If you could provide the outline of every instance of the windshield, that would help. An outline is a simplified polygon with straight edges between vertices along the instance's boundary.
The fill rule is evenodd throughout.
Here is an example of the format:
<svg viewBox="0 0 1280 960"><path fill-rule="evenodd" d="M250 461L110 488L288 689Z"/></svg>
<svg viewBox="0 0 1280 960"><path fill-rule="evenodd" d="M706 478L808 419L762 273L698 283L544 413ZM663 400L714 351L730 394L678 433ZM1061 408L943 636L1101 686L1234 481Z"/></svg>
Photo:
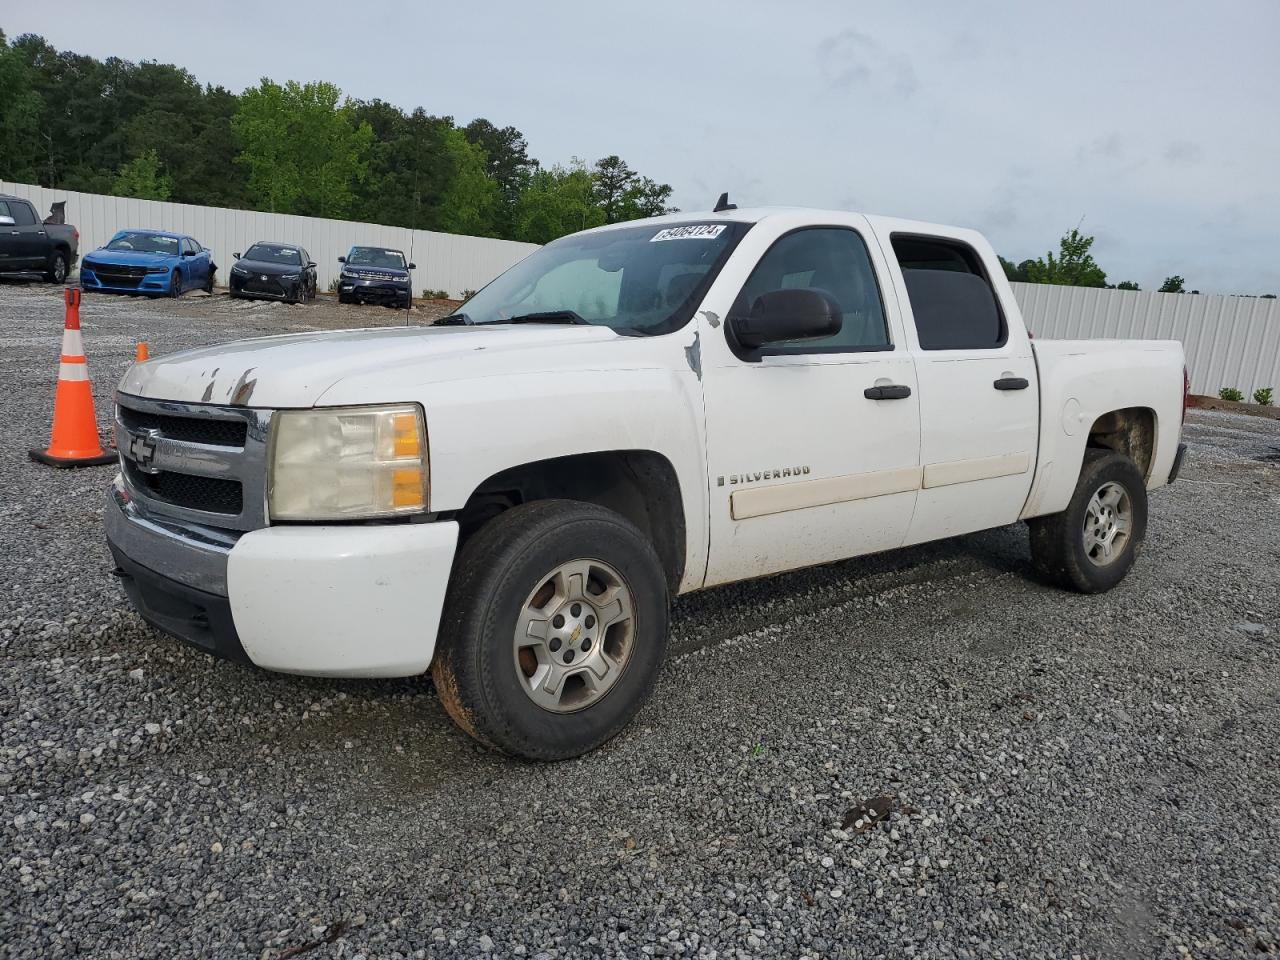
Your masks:
<svg viewBox="0 0 1280 960"><path fill-rule="evenodd" d="M399 251L365 247L355 247L348 253L347 264L351 266L367 266L399 269L404 270L406 262L403 254Z"/></svg>
<svg viewBox="0 0 1280 960"><path fill-rule="evenodd" d="M146 232L123 232L116 235L107 245L106 249L113 250L126 250L166 254L176 256L179 250L179 242L178 238L161 234Z"/></svg>
<svg viewBox="0 0 1280 960"><path fill-rule="evenodd" d="M300 255L297 249L260 244L255 244L246 253L244 259L284 265L301 265Z"/></svg>
<svg viewBox="0 0 1280 960"><path fill-rule="evenodd" d="M679 329L690 317L734 246L751 225L721 222L639 226L566 236L538 250L486 286L459 309L469 323L500 323L532 314L576 315L582 321L635 333L656 334Z"/></svg>

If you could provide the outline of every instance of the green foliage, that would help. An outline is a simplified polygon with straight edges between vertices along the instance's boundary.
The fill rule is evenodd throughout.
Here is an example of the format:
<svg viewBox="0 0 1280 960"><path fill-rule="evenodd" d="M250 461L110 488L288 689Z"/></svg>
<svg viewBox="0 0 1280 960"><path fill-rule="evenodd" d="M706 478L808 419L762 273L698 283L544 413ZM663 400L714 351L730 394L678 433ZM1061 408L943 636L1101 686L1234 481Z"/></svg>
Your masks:
<svg viewBox="0 0 1280 960"><path fill-rule="evenodd" d="M496 222L501 200L501 192L498 184L488 175L486 154L481 147L468 141L460 129L451 129L446 132L444 146L450 163L448 180L441 201L440 229L448 232L479 236L496 236Z"/></svg>
<svg viewBox="0 0 1280 960"><path fill-rule="evenodd" d="M1271 406L1273 402L1273 388L1267 387L1255 390L1252 397L1254 403L1264 406Z"/></svg>
<svg viewBox="0 0 1280 960"><path fill-rule="evenodd" d="M513 215L512 231L515 239L535 243L546 243L571 232L605 224L605 213L596 203L594 178L581 161L576 160L568 167L556 166L534 172L519 197Z"/></svg>
<svg viewBox="0 0 1280 960"><path fill-rule="evenodd" d="M1106 287L1106 274L1095 262L1090 252L1095 237L1082 235L1078 229L1074 228L1061 238L1058 257L1049 251L1044 258L1026 262L1025 273L1027 282L1087 287Z"/></svg>
<svg viewBox="0 0 1280 960"><path fill-rule="evenodd" d="M112 187L112 195L153 200L169 200L172 189L172 179L160 172L160 162L156 150L150 150L120 166Z"/></svg>
<svg viewBox="0 0 1280 960"><path fill-rule="evenodd" d="M672 188L632 171L618 156L607 157L591 170L580 162L547 170L529 156L527 142L518 129L478 118L463 126L419 108L409 112L384 101L351 102L332 84L263 81L239 95L218 86L202 86L189 72L174 65L90 57L56 49L38 35L24 35L9 43L0 31L0 177L65 189L159 197L197 204L352 219L383 224L545 242L581 228L667 212Z"/></svg>
<svg viewBox="0 0 1280 960"><path fill-rule="evenodd" d="M15 181L30 181L36 179L38 164L38 122L43 102L32 87L29 67L19 54L9 46L4 34L0 30L0 178Z"/></svg>
<svg viewBox="0 0 1280 960"><path fill-rule="evenodd" d="M236 161L249 169L249 190L272 211L335 218L348 217L354 197L354 184L365 177L374 132L367 123L352 124L353 104L343 100L341 92L334 84L318 82L302 85L290 80L283 87L264 77L259 86L245 91L231 124L243 147Z"/></svg>
<svg viewBox="0 0 1280 960"><path fill-rule="evenodd" d="M1226 401L1239 402L1243 400L1243 394L1239 389L1230 387L1225 387L1220 389L1219 394L1219 398Z"/></svg>
<svg viewBox="0 0 1280 960"><path fill-rule="evenodd" d="M462 291L461 298L464 301L468 300L475 295L478 291L474 289L467 289Z"/></svg>
<svg viewBox="0 0 1280 960"><path fill-rule="evenodd" d="M1174 275L1166 278L1157 292L1168 293L1185 293L1184 282L1184 278L1178 275Z"/></svg>
<svg viewBox="0 0 1280 960"><path fill-rule="evenodd" d="M1116 285L1116 289L1123 290L1136 291L1140 290L1139 284L1134 281L1122 281Z"/></svg>
<svg viewBox="0 0 1280 960"><path fill-rule="evenodd" d="M423 289L420 294L420 298L426 300L448 300L452 299L447 291L442 289Z"/></svg>

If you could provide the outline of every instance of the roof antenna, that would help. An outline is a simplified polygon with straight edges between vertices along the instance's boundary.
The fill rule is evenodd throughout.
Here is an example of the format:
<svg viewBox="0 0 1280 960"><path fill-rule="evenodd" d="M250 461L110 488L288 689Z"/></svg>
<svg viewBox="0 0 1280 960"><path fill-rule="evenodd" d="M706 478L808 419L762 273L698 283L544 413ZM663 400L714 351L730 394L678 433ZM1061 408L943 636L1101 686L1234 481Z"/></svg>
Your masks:
<svg viewBox="0 0 1280 960"><path fill-rule="evenodd" d="M728 196L728 192L723 192L717 201L713 211L717 213L730 210L737 210L737 205L729 202Z"/></svg>

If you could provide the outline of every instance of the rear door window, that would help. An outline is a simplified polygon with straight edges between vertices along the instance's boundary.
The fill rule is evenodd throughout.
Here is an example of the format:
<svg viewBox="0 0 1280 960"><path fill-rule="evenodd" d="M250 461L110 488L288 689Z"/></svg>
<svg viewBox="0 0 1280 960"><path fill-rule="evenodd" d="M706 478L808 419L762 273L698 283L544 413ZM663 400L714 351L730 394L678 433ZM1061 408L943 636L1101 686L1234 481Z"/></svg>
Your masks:
<svg viewBox="0 0 1280 960"><path fill-rule="evenodd" d="M27 204L23 202L10 202L8 206L9 208L9 214L15 221L15 225L20 226L25 226L34 225L36 222L32 208Z"/></svg>
<svg viewBox="0 0 1280 960"><path fill-rule="evenodd" d="M902 271L921 349L926 350L973 350L998 349L1007 341L1007 326L989 278L977 252L964 243L948 238L894 234L892 245Z"/></svg>

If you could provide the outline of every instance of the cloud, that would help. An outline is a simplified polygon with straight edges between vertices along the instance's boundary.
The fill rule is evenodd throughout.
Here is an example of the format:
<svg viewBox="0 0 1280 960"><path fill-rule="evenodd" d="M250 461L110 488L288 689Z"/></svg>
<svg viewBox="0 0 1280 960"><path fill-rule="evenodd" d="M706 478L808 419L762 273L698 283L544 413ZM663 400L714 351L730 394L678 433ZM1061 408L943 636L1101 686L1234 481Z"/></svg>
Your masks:
<svg viewBox="0 0 1280 960"><path fill-rule="evenodd" d="M1186 140L1176 140L1170 142L1166 147L1164 154L1165 159L1173 164L1190 165L1198 163L1202 156L1202 149L1198 143Z"/></svg>
<svg viewBox="0 0 1280 960"><path fill-rule="evenodd" d="M889 50L868 34L849 28L822 40L817 47L820 74L827 86L834 89L847 89L859 86L874 86L886 84L892 92L905 99L911 97L918 88L918 80L913 66L903 54Z"/></svg>
<svg viewBox="0 0 1280 960"><path fill-rule="evenodd" d="M1125 147L1123 139L1117 131L1097 137L1088 143L1080 147L1077 153L1078 160L1082 162L1093 159L1116 160L1122 158L1125 152Z"/></svg>

